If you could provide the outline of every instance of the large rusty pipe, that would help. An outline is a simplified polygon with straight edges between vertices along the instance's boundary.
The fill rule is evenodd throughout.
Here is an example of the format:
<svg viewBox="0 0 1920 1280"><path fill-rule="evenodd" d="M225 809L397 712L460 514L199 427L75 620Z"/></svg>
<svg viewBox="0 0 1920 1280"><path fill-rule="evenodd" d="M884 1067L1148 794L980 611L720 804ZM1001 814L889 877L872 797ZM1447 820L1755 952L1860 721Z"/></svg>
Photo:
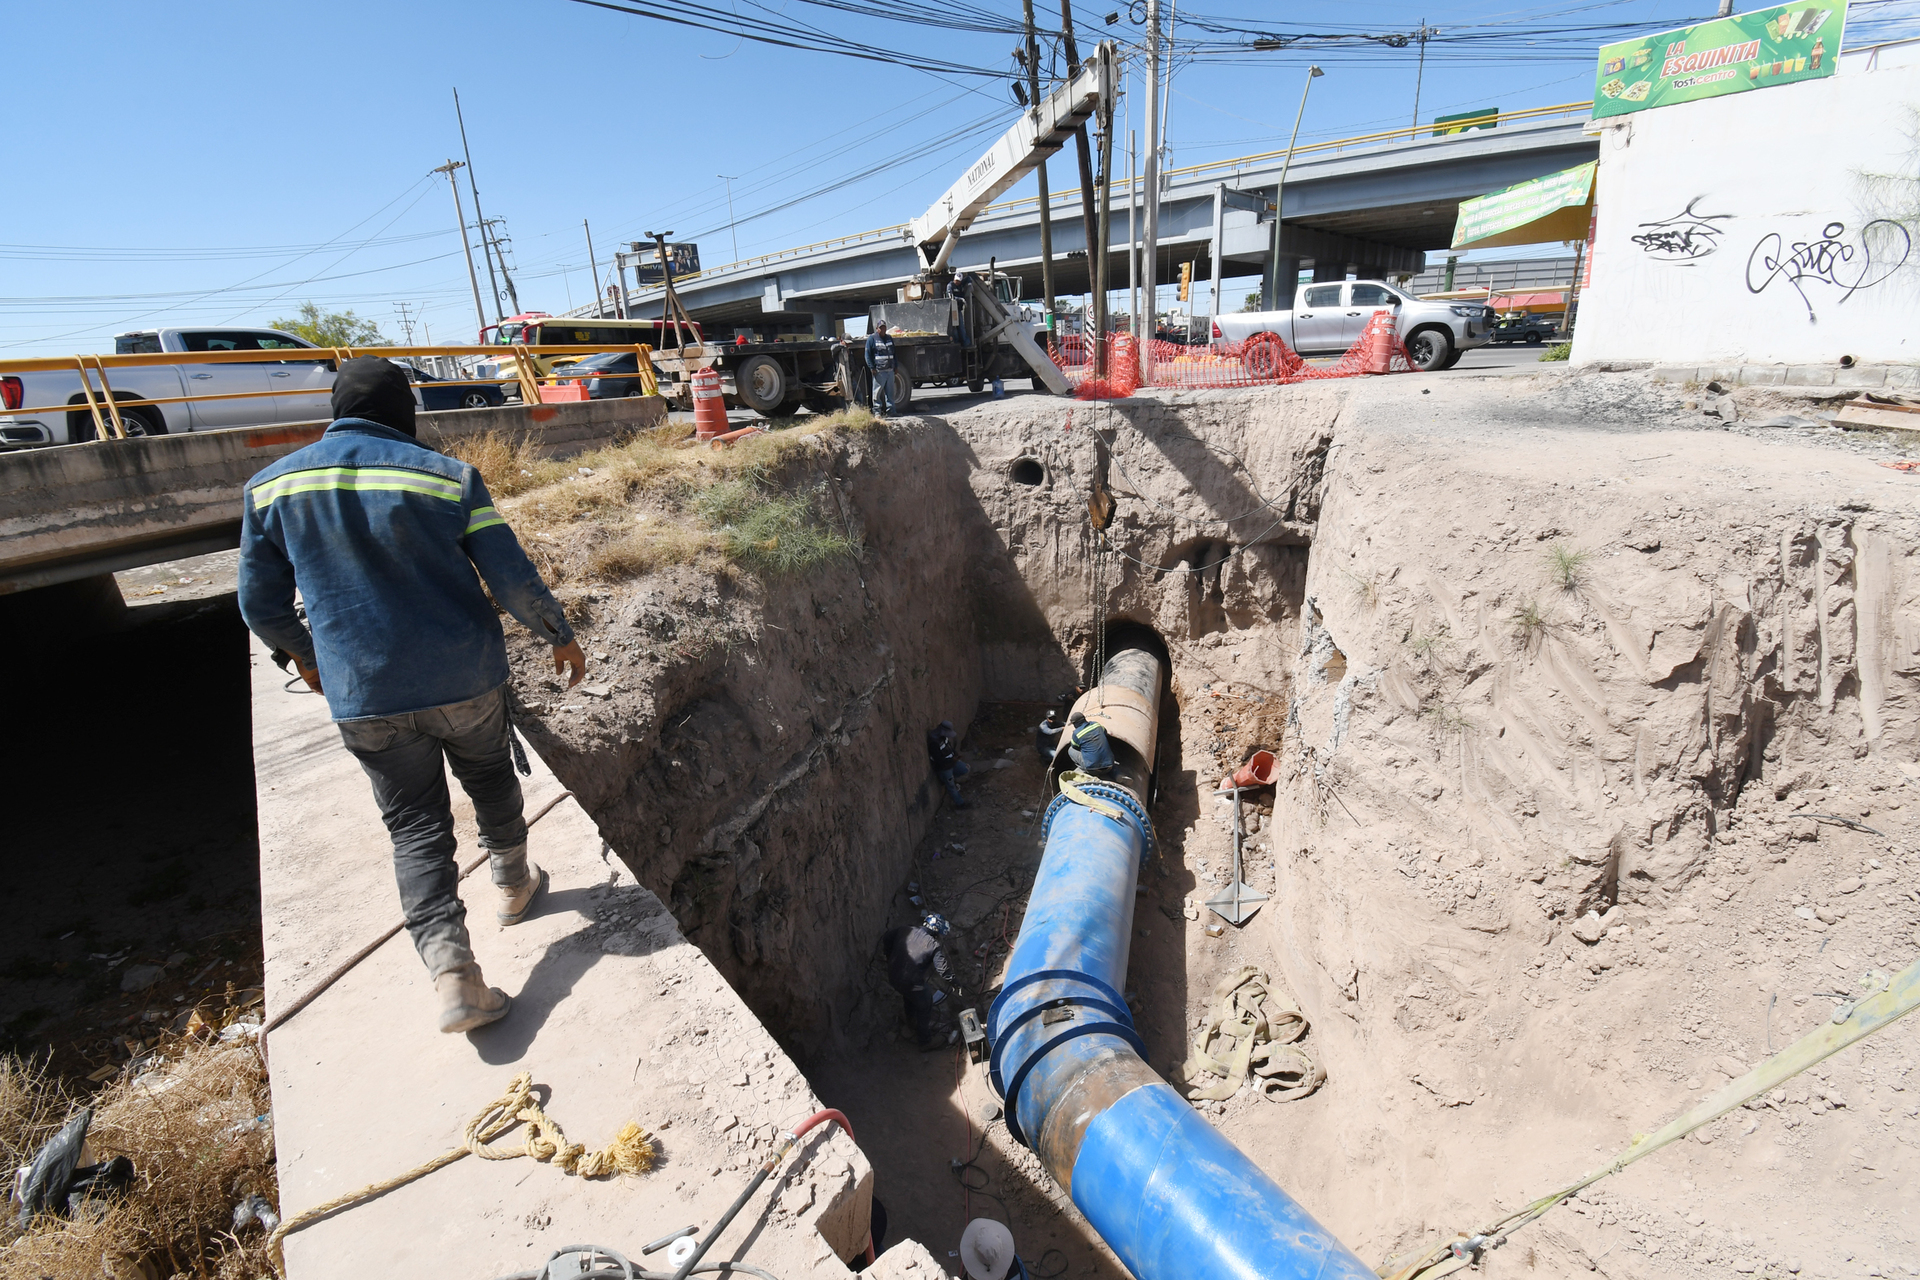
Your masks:
<svg viewBox="0 0 1920 1280"><path fill-rule="evenodd" d="M1150 651L1130 648L1115 654L1077 708L1106 726L1118 763L1115 779L1078 788L1121 814L1116 818L1060 795L1051 802L1043 826L1045 850L1000 994L989 1012L991 1082L1004 1100L1009 1131L1031 1148L1137 1280L1206 1277L1210 1280L1371 1280L1373 1273L1152 1070L1124 999L1137 876L1152 838L1147 812L1163 665Z"/></svg>

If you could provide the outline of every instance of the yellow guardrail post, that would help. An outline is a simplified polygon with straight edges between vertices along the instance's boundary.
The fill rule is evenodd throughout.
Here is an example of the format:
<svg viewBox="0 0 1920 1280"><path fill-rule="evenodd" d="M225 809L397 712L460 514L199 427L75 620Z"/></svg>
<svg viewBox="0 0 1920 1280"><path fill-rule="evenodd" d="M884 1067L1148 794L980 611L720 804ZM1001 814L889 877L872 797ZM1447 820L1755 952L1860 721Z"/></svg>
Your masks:
<svg viewBox="0 0 1920 1280"><path fill-rule="evenodd" d="M112 420L116 438L121 439L129 438L124 421L121 416L116 398L112 390L106 368L99 356L95 355L92 363L99 373L102 395L105 401L107 410Z"/></svg>
<svg viewBox="0 0 1920 1280"><path fill-rule="evenodd" d="M647 394L651 396L659 396L659 391L655 371L651 361L652 348L646 344L636 344L639 376Z"/></svg>
<svg viewBox="0 0 1920 1280"><path fill-rule="evenodd" d="M538 365L524 344L517 343L513 345L513 358L520 377L521 396L523 403L537 405L543 403L537 376Z"/></svg>

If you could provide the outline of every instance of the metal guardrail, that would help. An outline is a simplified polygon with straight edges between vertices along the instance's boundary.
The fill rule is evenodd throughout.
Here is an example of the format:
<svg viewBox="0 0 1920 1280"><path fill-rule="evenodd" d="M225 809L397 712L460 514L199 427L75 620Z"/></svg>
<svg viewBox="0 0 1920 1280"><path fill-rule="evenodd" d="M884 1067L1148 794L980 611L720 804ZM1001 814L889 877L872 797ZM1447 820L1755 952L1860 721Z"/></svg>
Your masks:
<svg viewBox="0 0 1920 1280"><path fill-rule="evenodd" d="M90 412L98 439L129 439L120 409L214 401L247 400L313 394L313 387L141 398L115 394L107 370L210 364L331 364L358 357L484 356L513 362L514 373L490 378L435 380L441 386L518 384L523 402L543 404L541 375L535 356L570 355L582 358L625 348L600 345L510 345L306 348L65 356L0 360L0 375L75 370L80 374L81 399L61 403L0 410L0 416ZM637 376L652 396L658 394L649 345L636 343ZM607 376L597 371L574 375L555 371L545 375L551 383Z"/></svg>
<svg viewBox="0 0 1920 1280"><path fill-rule="evenodd" d="M902 223L777 251L675 277L676 285L834 248L900 237L910 224ZM1300 146L1291 150L1292 157L1318 153L1339 154L1347 148L1432 136L1433 122ZM1238 173L1261 164L1289 156L1288 148L1166 170L1162 177L1167 181L1214 172ZM1493 119L1495 126L1522 121L1588 114L1592 105L1591 100L1544 107L1499 112ZM1038 205L1038 196L1028 196L987 206L981 217ZM1050 207L1077 208L1079 196L1076 191L1052 198ZM1138 192L1144 189L1144 179L1136 179L1131 184L1121 181L1115 187ZM1485 126L1475 120L1473 128L1461 132L1478 132Z"/></svg>

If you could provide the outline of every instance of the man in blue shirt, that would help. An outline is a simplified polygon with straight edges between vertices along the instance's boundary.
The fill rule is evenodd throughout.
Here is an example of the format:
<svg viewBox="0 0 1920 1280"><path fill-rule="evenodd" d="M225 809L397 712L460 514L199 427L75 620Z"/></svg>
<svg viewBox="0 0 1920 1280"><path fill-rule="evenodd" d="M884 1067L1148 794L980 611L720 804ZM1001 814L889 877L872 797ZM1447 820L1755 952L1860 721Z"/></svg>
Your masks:
<svg viewBox="0 0 1920 1280"><path fill-rule="evenodd" d="M510 675L502 626L486 593L554 649L555 672L571 668L570 688L584 677L585 659L560 608L494 506L476 469L416 443L412 389L401 368L384 359L363 356L341 364L332 393L333 422L321 439L259 472L244 490L238 602L249 629L290 658L311 689L325 695L346 747L362 764L391 837L399 894L412 940L435 983L442 1032L464 1032L505 1017L511 1000L486 984L473 954L458 890L457 848L445 771L450 766L475 806L481 846L489 851L498 922L510 926L525 918L545 876L529 859L521 790L511 762L511 729L505 686Z"/></svg>
<svg viewBox="0 0 1920 1280"><path fill-rule="evenodd" d="M1116 763L1107 734L1101 725L1086 718L1083 713L1076 711L1069 716L1069 756L1078 769L1087 773L1104 777L1112 771Z"/></svg>
<svg viewBox="0 0 1920 1280"><path fill-rule="evenodd" d="M872 387L872 404L874 413L882 417L890 417L893 411L894 378L896 374L896 357L894 339L888 334L888 324L878 321L866 341L864 350L866 366L870 372Z"/></svg>

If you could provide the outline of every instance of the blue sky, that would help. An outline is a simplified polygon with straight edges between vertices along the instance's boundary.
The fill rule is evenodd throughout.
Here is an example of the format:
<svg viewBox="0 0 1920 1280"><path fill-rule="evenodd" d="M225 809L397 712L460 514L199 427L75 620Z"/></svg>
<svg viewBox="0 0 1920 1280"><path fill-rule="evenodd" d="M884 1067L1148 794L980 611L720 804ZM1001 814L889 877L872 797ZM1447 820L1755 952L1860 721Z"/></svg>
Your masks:
<svg viewBox="0 0 1920 1280"><path fill-rule="evenodd" d="M295 6L212 2L187 7L121 2L11 7L9 87L16 109L7 151L14 195L0 225L0 356L110 350L114 332L172 322L264 324L309 300L371 318L398 339L401 303L418 318L415 340L470 341L476 324L447 184L429 170L461 152L450 92L459 86L486 215L505 221L523 307L558 312L587 301L592 289L582 219L590 221L602 275L617 244L656 229L699 241L708 265L754 254L900 222L920 213L1011 120L1011 35L886 21L798 0L706 0L758 27L796 21L892 53L1007 73L999 78L949 74L767 45L560 0ZM1452 5L1355 1L1287 6L1251 0L1196 0L1190 12L1214 31L1178 20L1168 139L1174 166L1284 147L1308 61L1327 67L1307 106L1303 142L1411 124L1418 52L1367 40L1316 51L1193 55L1192 41L1245 42L1232 28L1384 34L1429 25L1447 34L1629 22L1651 31L1710 14L1712 5L1668 0L1590 0L1545 11L1500 0ZM1522 108L1588 99L1593 46L1623 33L1430 45L1420 89L1420 118L1476 107ZM1125 0L1080 0L1074 16L1128 44L1141 38ZM1848 43L1871 31L1912 35L1920 2L1854 10ZM1019 0L970 0L956 7L1017 21ZM1053 165L1056 191L1077 181L1070 150ZM1058 20L1058 0L1035 0L1042 23ZM1121 108L1141 127L1144 92ZM733 228L721 174L732 174Z"/></svg>

